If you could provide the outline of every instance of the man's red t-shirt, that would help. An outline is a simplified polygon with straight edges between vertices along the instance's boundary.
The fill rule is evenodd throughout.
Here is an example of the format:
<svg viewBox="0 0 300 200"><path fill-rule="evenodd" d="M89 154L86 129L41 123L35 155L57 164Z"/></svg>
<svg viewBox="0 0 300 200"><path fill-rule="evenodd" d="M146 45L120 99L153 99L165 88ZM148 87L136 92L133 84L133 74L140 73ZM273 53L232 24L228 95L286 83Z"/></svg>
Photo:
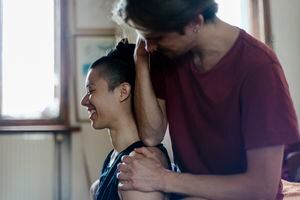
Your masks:
<svg viewBox="0 0 300 200"><path fill-rule="evenodd" d="M151 60L151 74L153 86L157 97L166 100L167 115L175 160L182 172L197 174L235 174L245 172L247 167L246 150L269 146L293 143L299 140L298 123L286 80L281 65L272 50L245 32L241 30L238 38L229 52L209 71L205 73L200 73L194 64L191 54L187 54L175 60L166 63L154 55Z"/></svg>

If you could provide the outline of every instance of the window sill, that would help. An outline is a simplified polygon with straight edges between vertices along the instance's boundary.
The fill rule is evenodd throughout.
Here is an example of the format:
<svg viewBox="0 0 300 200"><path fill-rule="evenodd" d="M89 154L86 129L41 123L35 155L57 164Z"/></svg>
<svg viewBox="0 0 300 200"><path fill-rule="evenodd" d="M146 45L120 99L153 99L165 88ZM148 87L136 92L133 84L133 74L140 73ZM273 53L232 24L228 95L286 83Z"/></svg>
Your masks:
<svg viewBox="0 0 300 200"><path fill-rule="evenodd" d="M0 126L0 134L7 133L16 133L25 132L67 132L71 133L80 131L80 127L73 127L61 125L40 125L36 126Z"/></svg>

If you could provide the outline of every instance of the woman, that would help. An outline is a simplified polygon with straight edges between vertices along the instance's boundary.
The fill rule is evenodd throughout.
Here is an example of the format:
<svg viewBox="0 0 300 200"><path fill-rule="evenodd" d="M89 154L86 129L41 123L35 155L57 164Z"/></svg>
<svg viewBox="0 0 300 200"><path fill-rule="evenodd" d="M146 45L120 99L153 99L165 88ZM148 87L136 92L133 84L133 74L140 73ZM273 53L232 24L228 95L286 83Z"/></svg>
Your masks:
<svg viewBox="0 0 300 200"><path fill-rule="evenodd" d="M159 192L122 191L118 191L117 166L121 161L122 155L129 155L136 148L145 146L140 140L133 112L133 96L135 76L135 70L133 56L135 45L127 43L127 40L122 40L110 53L94 62L90 68L86 80L86 86L87 92L80 103L86 107L89 113L89 118L94 129L100 129L107 128L111 138L113 149L108 155L104 163L102 171L99 180L92 185L91 192L91 198L98 200L102 199L109 200L128 199L132 200L139 199L151 200L155 199L157 200L166 198L164 194ZM159 163L166 168L170 168L170 161L166 150L161 144L151 149L151 151L159 152L159 157L152 158L160 161Z"/></svg>

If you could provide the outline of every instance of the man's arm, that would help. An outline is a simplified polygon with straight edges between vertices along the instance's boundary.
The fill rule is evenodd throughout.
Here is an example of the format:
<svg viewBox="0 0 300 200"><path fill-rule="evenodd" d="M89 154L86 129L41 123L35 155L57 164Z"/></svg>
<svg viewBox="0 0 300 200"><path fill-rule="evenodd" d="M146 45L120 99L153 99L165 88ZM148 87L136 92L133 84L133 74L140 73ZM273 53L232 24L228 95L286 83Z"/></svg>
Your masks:
<svg viewBox="0 0 300 200"><path fill-rule="evenodd" d="M146 52L145 47L145 43L139 39L137 42L135 53L136 75L135 89L134 96L134 101L137 124L139 129L140 137L145 144L149 146L154 146L158 144L163 140L164 136L167 126L165 103L164 101L156 98L152 85L150 75L148 59L149 53Z"/></svg>
<svg viewBox="0 0 300 200"><path fill-rule="evenodd" d="M144 158L133 159L130 157L125 157L122 164L119 167L120 172L119 180L125 184L120 185L120 189L126 190L132 188L143 191L158 191L182 193L192 197L200 197L205 199L220 200L224 200L228 199L232 200L237 199L249 200L258 199L272 200L275 198L278 188L281 175L281 169L283 154L283 145L278 146L274 146L255 149L247 151L247 159L248 167L246 172L242 174L232 175L196 175L184 173L178 173L172 172L163 168L149 158L150 156L145 149L139 149L139 153L143 152L145 156ZM144 177L142 179L138 177Z"/></svg>

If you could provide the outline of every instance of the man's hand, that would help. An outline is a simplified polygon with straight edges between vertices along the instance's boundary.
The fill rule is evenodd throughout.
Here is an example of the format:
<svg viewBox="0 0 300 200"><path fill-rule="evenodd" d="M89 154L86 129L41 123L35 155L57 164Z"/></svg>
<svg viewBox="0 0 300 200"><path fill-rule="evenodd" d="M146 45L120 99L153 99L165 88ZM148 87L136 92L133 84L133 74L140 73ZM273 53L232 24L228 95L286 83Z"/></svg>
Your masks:
<svg viewBox="0 0 300 200"><path fill-rule="evenodd" d="M137 67L141 66L145 66L149 67L148 60L150 55L149 54L146 50L145 47L145 43L142 39L138 37L136 43L136 45L134 53L134 58L136 66Z"/></svg>
<svg viewBox="0 0 300 200"><path fill-rule="evenodd" d="M117 177L119 180L119 189L124 190L136 190L145 192L160 191L162 190L164 182L163 179L164 175L168 170L165 169L163 165L167 164L166 163L165 157L159 149L155 147L143 147L137 149L128 156L124 156L122 159L122 163L118 166L119 173L118 171Z"/></svg>

